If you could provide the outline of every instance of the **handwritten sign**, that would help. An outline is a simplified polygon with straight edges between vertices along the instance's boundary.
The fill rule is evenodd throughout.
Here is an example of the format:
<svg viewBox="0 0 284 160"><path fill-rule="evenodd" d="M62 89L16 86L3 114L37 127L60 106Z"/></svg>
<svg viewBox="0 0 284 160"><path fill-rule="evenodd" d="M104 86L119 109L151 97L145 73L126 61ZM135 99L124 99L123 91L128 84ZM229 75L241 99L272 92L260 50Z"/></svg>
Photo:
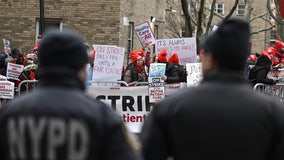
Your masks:
<svg viewBox="0 0 284 160"><path fill-rule="evenodd" d="M278 80L280 82L284 82L284 68L274 68L272 69L271 69L267 75L267 77L271 79Z"/></svg>
<svg viewBox="0 0 284 160"><path fill-rule="evenodd" d="M110 80L108 81L116 80L114 81L121 79L123 62L124 60L124 54L125 48L107 45L93 45L93 47L96 51L95 59L94 60L93 73L92 80L96 81L99 80Z"/></svg>
<svg viewBox="0 0 284 160"><path fill-rule="evenodd" d="M5 39L3 39L4 51L6 54L10 54L11 53L10 42L9 40Z"/></svg>
<svg viewBox="0 0 284 160"><path fill-rule="evenodd" d="M201 63L187 63L186 66L186 70L188 74L187 77L187 86L189 87L194 86L198 86L202 78L202 67Z"/></svg>
<svg viewBox="0 0 284 160"><path fill-rule="evenodd" d="M0 98L5 99L13 99L14 97L14 83L9 81L0 81Z"/></svg>
<svg viewBox="0 0 284 160"><path fill-rule="evenodd" d="M179 57L179 61L181 65L185 65L187 63L193 63L197 62L197 55L196 42L196 38L194 37L192 38L186 38L168 39L164 39L156 40L155 51L155 53L159 53L163 50L165 49L167 52L167 59L171 54L176 53L177 53Z"/></svg>
<svg viewBox="0 0 284 160"><path fill-rule="evenodd" d="M8 63L7 66L7 70L6 75L7 79L10 79L19 80L18 78L21 73L22 73L24 69L24 65L21 65L12 63Z"/></svg>
<svg viewBox="0 0 284 160"><path fill-rule="evenodd" d="M144 22L144 23L137 25L134 27L137 35L139 39L142 46L145 47L149 45L151 45L155 44L155 39L152 31L150 27L149 22Z"/></svg>

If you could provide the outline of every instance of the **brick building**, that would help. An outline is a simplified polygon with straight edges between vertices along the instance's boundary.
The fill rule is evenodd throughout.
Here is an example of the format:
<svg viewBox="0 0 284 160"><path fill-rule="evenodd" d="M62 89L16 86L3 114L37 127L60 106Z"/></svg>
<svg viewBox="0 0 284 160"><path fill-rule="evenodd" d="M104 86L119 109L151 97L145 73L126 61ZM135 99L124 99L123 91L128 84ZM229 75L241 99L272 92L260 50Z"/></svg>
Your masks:
<svg viewBox="0 0 284 160"><path fill-rule="evenodd" d="M133 26L146 21L150 21L151 16L155 17L159 19L164 19L165 11L165 4L164 0L111 0L44 0L45 31L51 28L58 28L62 29L67 28L75 29L84 37L86 42L91 45L94 44L115 45L126 49L126 55L131 49L136 50L142 47L133 29ZM31 52L39 33L40 6L39 8L40 0L0 0L0 39L8 39L11 43L11 48L21 48L27 52ZM163 38L164 23L152 23L156 38ZM129 24L125 23L129 20Z"/></svg>

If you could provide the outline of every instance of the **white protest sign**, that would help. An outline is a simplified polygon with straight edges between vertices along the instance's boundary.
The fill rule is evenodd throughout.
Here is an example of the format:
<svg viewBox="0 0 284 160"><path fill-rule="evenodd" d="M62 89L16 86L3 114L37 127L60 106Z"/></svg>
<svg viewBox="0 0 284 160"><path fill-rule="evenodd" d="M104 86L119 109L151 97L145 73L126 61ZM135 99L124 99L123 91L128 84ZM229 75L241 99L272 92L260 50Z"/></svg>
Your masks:
<svg viewBox="0 0 284 160"><path fill-rule="evenodd" d="M7 66L7 70L6 75L7 79L10 79L19 80L18 78L23 71L24 69L24 65L21 65L12 63L8 63Z"/></svg>
<svg viewBox="0 0 284 160"><path fill-rule="evenodd" d="M168 39L162 39L156 40L155 51L155 53L159 54L162 50L166 50L167 52L167 59L171 54L176 53L177 53L179 57L179 61L181 65L185 65L187 63L192 63L197 62L197 55L196 38L194 37L190 38L186 38Z"/></svg>
<svg viewBox="0 0 284 160"><path fill-rule="evenodd" d="M163 99L165 98L165 89L163 80L159 77L149 77L149 99L150 103L154 103L158 102Z"/></svg>
<svg viewBox="0 0 284 160"><path fill-rule="evenodd" d="M128 87L110 87L94 86L90 86L87 91L88 95L97 99L98 99L107 104L118 113L118 114L122 119L129 131L136 133L140 133L141 129L141 128L147 117L147 116L150 112L150 108L148 92L148 86Z"/></svg>
<svg viewBox="0 0 284 160"><path fill-rule="evenodd" d="M201 63L187 63L186 66L186 70L188 74L187 77L187 85L188 87L193 86L198 86L200 82L202 79L202 67Z"/></svg>
<svg viewBox="0 0 284 160"><path fill-rule="evenodd" d="M107 80L112 81L112 80L116 81L121 79L123 63L124 59L124 54L125 48L107 45L93 45L93 47L96 52L95 58L94 60L93 73L92 80L95 81Z"/></svg>
<svg viewBox="0 0 284 160"><path fill-rule="evenodd" d="M11 53L10 42L9 40L5 39L3 39L4 51L7 55L8 54Z"/></svg>
<svg viewBox="0 0 284 160"><path fill-rule="evenodd" d="M3 99L13 99L14 97L14 83L9 81L0 81L0 98Z"/></svg>
<svg viewBox="0 0 284 160"><path fill-rule="evenodd" d="M149 22L145 22L141 24L135 26L134 28L139 39L142 46L145 47L149 45L151 45L155 44L155 39L152 31L150 27Z"/></svg>

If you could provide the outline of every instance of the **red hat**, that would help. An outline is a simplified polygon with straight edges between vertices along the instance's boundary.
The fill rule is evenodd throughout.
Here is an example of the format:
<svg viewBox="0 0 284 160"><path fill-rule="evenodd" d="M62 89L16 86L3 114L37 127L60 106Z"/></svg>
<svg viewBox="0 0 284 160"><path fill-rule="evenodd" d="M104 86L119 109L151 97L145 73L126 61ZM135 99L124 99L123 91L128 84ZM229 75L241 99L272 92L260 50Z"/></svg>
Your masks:
<svg viewBox="0 0 284 160"><path fill-rule="evenodd" d="M174 64L179 64L179 58L177 54L178 53L174 53L168 58L168 62L170 62Z"/></svg>
<svg viewBox="0 0 284 160"><path fill-rule="evenodd" d="M275 55L276 51L277 50L273 47L268 47L267 50L268 53L274 55Z"/></svg>
<svg viewBox="0 0 284 160"><path fill-rule="evenodd" d="M270 57L270 56L268 52L264 50L262 50L262 55L267 56L269 59Z"/></svg>
<svg viewBox="0 0 284 160"><path fill-rule="evenodd" d="M36 43L33 48L33 52L34 51L38 50L39 46L39 43Z"/></svg>
<svg viewBox="0 0 284 160"><path fill-rule="evenodd" d="M130 54L132 62L133 63L137 61L137 59L142 58L137 52L131 51Z"/></svg>
<svg viewBox="0 0 284 160"><path fill-rule="evenodd" d="M95 50L91 50L89 55L91 59L94 59L95 57L96 51Z"/></svg>
<svg viewBox="0 0 284 160"><path fill-rule="evenodd" d="M283 49L284 45L282 41L276 40L275 45L276 52L277 51L279 51L282 47Z"/></svg>
<svg viewBox="0 0 284 160"><path fill-rule="evenodd" d="M138 55L141 55L139 56L144 57L144 50L140 49L138 50L137 51Z"/></svg>
<svg viewBox="0 0 284 160"><path fill-rule="evenodd" d="M249 57L252 61L256 61L257 59L257 57L255 55L251 54L250 53Z"/></svg>
<svg viewBox="0 0 284 160"><path fill-rule="evenodd" d="M166 59L167 54L166 50L162 50L159 55L158 54L157 60L161 62L167 62L167 57Z"/></svg>

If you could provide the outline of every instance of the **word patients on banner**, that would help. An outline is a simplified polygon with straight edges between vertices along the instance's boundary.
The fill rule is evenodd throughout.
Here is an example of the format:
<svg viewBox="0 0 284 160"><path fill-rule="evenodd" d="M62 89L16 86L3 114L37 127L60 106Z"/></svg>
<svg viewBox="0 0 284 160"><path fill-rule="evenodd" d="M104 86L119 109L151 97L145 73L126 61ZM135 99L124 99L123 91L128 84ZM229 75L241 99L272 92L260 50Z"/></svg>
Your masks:
<svg viewBox="0 0 284 160"><path fill-rule="evenodd" d="M18 79L20 75L23 71L24 69L24 65L21 65L12 63L8 63L7 66L7 70L6 75L7 79L9 79L20 80Z"/></svg>
<svg viewBox="0 0 284 160"><path fill-rule="evenodd" d="M165 97L165 92L164 81L160 78L165 75L166 68L166 64L164 63L153 63L151 64L150 65L149 74L148 83L149 81L148 87L149 85L149 99L150 103L155 103L159 101Z"/></svg>
<svg viewBox="0 0 284 160"><path fill-rule="evenodd" d="M14 84L13 82L5 81L0 81L0 98L5 99L13 99L14 97Z"/></svg>
<svg viewBox="0 0 284 160"><path fill-rule="evenodd" d="M197 62L196 43L196 39L195 37L193 38L186 38L168 39L164 39L156 40L155 51L155 53L159 53L163 50L166 50L167 52L167 59L171 54L176 53L177 53L179 57L179 61L181 65L185 65L187 63L192 63Z"/></svg>
<svg viewBox="0 0 284 160"><path fill-rule="evenodd" d="M90 86L87 91L88 95L108 104L113 109L117 112L122 119L128 129L132 132L139 133L141 130L141 128L146 119L148 114L150 113L150 109L149 98L147 91L147 86L131 87L116 87L94 86Z"/></svg>
<svg viewBox="0 0 284 160"><path fill-rule="evenodd" d="M142 46L145 47L149 45L151 45L155 44L155 39L152 31L150 27L149 22L144 22L144 23L137 25L134 27L137 35L139 39Z"/></svg>
<svg viewBox="0 0 284 160"><path fill-rule="evenodd" d="M10 42L9 40L5 39L3 39L4 51L7 55L8 54L11 53Z"/></svg>
<svg viewBox="0 0 284 160"><path fill-rule="evenodd" d="M94 61L92 81L109 80L109 81L116 80L114 81L121 79L122 69L124 58L124 54L125 48L113 46L105 45L93 45L94 48L96 52Z"/></svg>
<svg viewBox="0 0 284 160"><path fill-rule="evenodd" d="M198 86L200 82L202 79L202 67L201 63L187 63L186 66L186 70L188 74L187 77L187 85L188 87L193 86Z"/></svg>
<svg viewBox="0 0 284 160"><path fill-rule="evenodd" d="M271 69L267 75L267 77L272 79L277 80L280 82L284 82L284 68L274 68L272 69Z"/></svg>

